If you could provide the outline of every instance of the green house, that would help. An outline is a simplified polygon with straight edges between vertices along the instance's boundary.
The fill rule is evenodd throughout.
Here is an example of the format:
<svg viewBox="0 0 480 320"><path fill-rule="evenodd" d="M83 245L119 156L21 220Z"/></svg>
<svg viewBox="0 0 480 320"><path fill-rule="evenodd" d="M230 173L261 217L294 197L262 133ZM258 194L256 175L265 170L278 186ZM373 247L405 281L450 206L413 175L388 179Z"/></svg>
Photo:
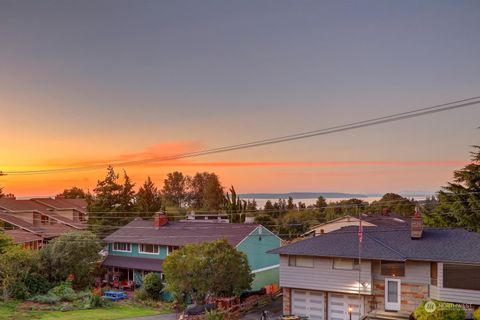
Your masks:
<svg viewBox="0 0 480 320"><path fill-rule="evenodd" d="M266 253L267 251L280 247L282 240L262 225L190 221L169 221L165 215L158 215L152 220L136 219L104 239L108 246L108 255L102 265L112 274L117 274L124 281L134 281L137 285L141 285L145 274L151 272L157 272L162 274L162 265L165 258L173 251L187 244L204 242L225 239L234 247L247 255L250 267L254 275L254 279L251 286L253 290L257 290L267 285L278 284L279 280L279 256Z"/></svg>

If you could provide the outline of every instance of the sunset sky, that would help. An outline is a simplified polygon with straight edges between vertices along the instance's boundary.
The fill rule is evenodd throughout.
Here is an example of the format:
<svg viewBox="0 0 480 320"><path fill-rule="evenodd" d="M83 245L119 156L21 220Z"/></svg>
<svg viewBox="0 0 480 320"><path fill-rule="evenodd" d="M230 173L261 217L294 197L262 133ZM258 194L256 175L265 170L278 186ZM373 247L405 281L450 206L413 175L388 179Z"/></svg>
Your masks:
<svg viewBox="0 0 480 320"><path fill-rule="evenodd" d="M211 148L329 127L480 95L480 1L403 0L399 1L289 1L285 0L193 1L91 0L74 1L0 0L0 171L65 168L143 159ZM238 192L330 191L364 193L435 191L452 178L452 171L467 163L471 144L480 144L480 106L476 106L413 119L293 142L188 159L122 168L139 184L149 175L160 185L166 173L177 170L190 174L200 171L213 171L219 174L224 185L235 185ZM106 173L103 168L98 170L43 175L1 176L0 187L19 196L52 195L74 185L91 190Z"/></svg>

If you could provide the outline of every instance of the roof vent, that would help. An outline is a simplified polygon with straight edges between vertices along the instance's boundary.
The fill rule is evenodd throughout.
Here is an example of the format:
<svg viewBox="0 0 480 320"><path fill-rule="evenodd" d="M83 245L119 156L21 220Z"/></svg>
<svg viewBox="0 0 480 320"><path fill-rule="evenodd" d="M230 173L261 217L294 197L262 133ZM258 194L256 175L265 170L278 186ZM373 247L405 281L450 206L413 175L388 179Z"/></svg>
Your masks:
<svg viewBox="0 0 480 320"><path fill-rule="evenodd" d="M422 238L423 228L423 222L422 215L420 212L418 207L415 207L415 212L411 220L411 239L420 239Z"/></svg>

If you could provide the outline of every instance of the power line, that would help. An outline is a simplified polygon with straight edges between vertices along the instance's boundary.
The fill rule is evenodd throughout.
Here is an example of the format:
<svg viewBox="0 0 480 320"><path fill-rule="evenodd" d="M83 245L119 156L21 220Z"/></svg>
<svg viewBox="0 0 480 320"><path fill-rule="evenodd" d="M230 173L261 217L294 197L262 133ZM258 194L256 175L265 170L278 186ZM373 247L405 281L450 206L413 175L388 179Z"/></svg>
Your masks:
<svg viewBox="0 0 480 320"><path fill-rule="evenodd" d="M112 165L121 166L128 166L189 158L232 151L245 149L286 142L335 133L386 123L408 119L422 116L466 107L478 104L480 104L480 96L469 98L451 102L394 114L350 123L317 130L310 131L294 134L244 143L193 152L182 153L174 155L140 160L128 161L112 163ZM102 164L79 167L52 169L32 170L10 171L4 171L3 175L27 175L70 172L93 170L103 168L108 164Z"/></svg>

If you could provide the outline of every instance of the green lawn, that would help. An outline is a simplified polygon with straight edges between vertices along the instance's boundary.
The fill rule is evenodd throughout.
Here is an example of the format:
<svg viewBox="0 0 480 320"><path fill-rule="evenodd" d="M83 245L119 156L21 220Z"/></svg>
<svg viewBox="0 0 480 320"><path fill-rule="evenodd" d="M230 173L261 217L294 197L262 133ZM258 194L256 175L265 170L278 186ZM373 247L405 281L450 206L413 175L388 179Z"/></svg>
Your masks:
<svg viewBox="0 0 480 320"><path fill-rule="evenodd" d="M104 320L121 319L134 317L155 315L157 314L166 313L169 311L123 304L114 304L112 307L99 309L67 311L65 312L57 311L35 311L29 312L16 310L16 303L11 302L6 304L0 302L0 320L29 320L31 319L40 320Z"/></svg>

